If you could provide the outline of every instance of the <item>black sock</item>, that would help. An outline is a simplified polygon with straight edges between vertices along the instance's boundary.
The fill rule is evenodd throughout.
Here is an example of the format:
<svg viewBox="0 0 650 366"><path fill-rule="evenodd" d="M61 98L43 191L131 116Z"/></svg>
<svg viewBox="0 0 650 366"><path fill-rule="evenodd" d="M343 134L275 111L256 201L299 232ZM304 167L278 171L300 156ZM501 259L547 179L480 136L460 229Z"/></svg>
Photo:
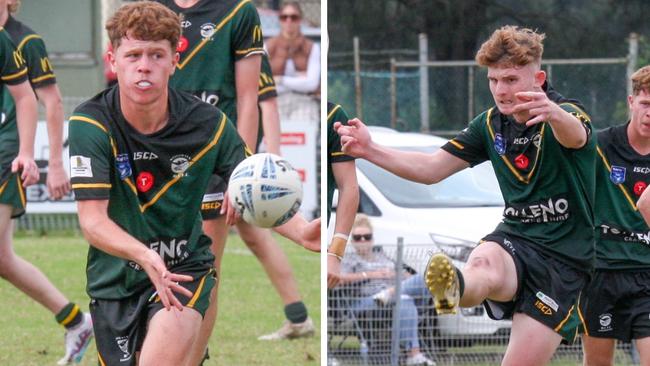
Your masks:
<svg viewBox="0 0 650 366"><path fill-rule="evenodd" d="M79 324L83 319L83 312L81 312L79 306L74 303L70 302L57 314L55 316L56 321L67 329L69 329Z"/></svg>
<svg viewBox="0 0 650 366"><path fill-rule="evenodd" d="M464 283L464 278L462 272L457 268L456 267L456 271L459 282L459 294L461 298L463 296L465 284Z"/></svg>
<svg viewBox="0 0 650 366"><path fill-rule="evenodd" d="M302 301L298 301L287 305L284 308L285 315L288 320L292 323L300 323L305 322L308 316L308 312L306 307Z"/></svg>

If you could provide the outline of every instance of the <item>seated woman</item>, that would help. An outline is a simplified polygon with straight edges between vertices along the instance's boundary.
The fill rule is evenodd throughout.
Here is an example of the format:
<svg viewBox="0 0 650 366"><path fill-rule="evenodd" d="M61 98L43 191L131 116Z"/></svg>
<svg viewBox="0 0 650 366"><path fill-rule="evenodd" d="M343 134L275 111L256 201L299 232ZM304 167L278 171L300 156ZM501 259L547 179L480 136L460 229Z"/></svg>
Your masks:
<svg viewBox="0 0 650 366"><path fill-rule="evenodd" d="M291 92L307 94L318 93L320 86L320 51L319 44L308 39L301 32L300 25L303 15L300 5L294 1L289 1L282 4L279 17L281 29L280 35L270 38L266 44L271 63L271 67L276 84L278 94Z"/></svg>
<svg viewBox="0 0 650 366"><path fill-rule="evenodd" d="M395 276L394 262L381 253L373 251L373 229L368 217L360 213L356 218L351 233L351 242L355 252L347 254L343 259L340 279L342 285L358 283L360 298L353 301L351 307L355 314L377 309L390 304L394 301L392 291ZM418 335L418 311L416 305L416 300L421 301L429 296L420 276L411 276L402 282L402 294L399 298L400 304L400 332L399 336L400 342L408 351L406 365L436 365L433 361L426 357L420 350Z"/></svg>

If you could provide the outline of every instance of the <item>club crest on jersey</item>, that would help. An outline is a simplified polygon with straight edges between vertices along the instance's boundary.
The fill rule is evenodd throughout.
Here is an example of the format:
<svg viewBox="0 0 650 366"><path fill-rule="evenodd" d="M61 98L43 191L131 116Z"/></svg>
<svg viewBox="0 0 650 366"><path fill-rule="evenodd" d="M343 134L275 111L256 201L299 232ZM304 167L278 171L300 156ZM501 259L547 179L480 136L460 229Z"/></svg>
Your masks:
<svg viewBox="0 0 650 366"><path fill-rule="evenodd" d="M610 175L610 180L615 184L620 184L624 182L625 182L626 169L627 168L618 166L612 165Z"/></svg>
<svg viewBox="0 0 650 366"><path fill-rule="evenodd" d="M116 155L116 167L119 173L120 177L120 179L124 180L132 175L132 171L131 166L129 160L129 154L125 153L121 154Z"/></svg>
<svg viewBox="0 0 650 366"><path fill-rule="evenodd" d="M212 36L215 32L216 28L215 24L210 23L206 23L200 26L200 33L201 35L204 39L212 37Z"/></svg>
<svg viewBox="0 0 650 366"><path fill-rule="evenodd" d="M506 142L502 135L500 133L496 133L494 139L494 147L496 151L499 155L504 155L506 151Z"/></svg>

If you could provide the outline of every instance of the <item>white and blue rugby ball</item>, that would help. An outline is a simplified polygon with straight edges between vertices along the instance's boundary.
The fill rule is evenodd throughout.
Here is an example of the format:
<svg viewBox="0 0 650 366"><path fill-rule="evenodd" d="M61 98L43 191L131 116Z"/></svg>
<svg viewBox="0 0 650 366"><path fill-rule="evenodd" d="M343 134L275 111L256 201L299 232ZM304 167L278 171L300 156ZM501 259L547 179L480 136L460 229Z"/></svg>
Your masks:
<svg viewBox="0 0 650 366"><path fill-rule="evenodd" d="M282 157L269 153L260 153L251 156L241 162L234 170L229 180L228 189L229 199L234 208L238 210L244 220L253 225L266 228L282 225L294 216L299 209L302 201L302 184L298 172Z"/></svg>

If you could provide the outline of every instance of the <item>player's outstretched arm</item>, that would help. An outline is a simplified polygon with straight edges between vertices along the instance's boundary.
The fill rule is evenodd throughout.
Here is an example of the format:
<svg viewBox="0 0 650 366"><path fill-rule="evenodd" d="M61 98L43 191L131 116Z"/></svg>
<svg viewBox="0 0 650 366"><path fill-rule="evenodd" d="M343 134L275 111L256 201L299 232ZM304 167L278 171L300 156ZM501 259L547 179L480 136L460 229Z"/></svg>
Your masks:
<svg viewBox="0 0 650 366"><path fill-rule="evenodd" d="M368 129L361 121L355 118L349 121L347 127L338 122L334 123L334 128L341 137L341 141L343 152L349 155L365 159L396 175L409 180L425 184L434 184L457 172L470 166L467 162L443 150L439 150L431 154L427 153L394 149L374 143L371 139Z"/></svg>
<svg viewBox="0 0 650 366"><path fill-rule="evenodd" d="M167 310L173 306L182 312L183 306L173 293L176 292L191 297L193 293L178 284L178 282L193 281L191 276L175 274L168 271L162 259L158 253L148 248L121 228L109 218L107 211L108 207L108 200L80 200L78 204L78 212L81 229L84 236L91 245L111 255L133 261L141 266L145 271L156 289L161 301Z"/></svg>
<svg viewBox="0 0 650 366"><path fill-rule="evenodd" d="M258 85L261 66L261 56L258 54L254 54L239 60L235 64L235 80L237 99L237 127L238 133L251 151L255 153L259 123L258 100Z"/></svg>
<svg viewBox="0 0 650 366"><path fill-rule="evenodd" d="M321 219L317 218L309 222L298 212L286 223L273 229L278 233L292 241L302 246L306 249L315 252L320 252L321 248L320 229Z"/></svg>
<svg viewBox="0 0 650 366"><path fill-rule="evenodd" d="M37 167L34 161L34 142L36 129L37 115L37 102L33 91L28 81L14 85L7 85L10 93L15 102L17 117L17 125L19 137L19 153L12 163L12 172L16 172L21 171L21 178L25 187L37 182L39 176Z"/></svg>
<svg viewBox="0 0 650 366"><path fill-rule="evenodd" d="M529 126L545 121L549 122L555 137L561 145L567 148L577 149L582 147L586 144L588 136L585 128L579 119L563 109L557 104L549 99L543 91L537 92L520 92L515 95L522 103L518 104L514 109L514 113L527 111L532 118L525 123Z"/></svg>
<svg viewBox="0 0 650 366"><path fill-rule="evenodd" d="M64 115L61 95L58 87L55 83L34 89L40 103L45 106L46 113L47 129L49 144L49 155L47 181L46 183L50 197L56 200L60 199L70 191L70 183L63 166L62 154L63 146L63 123Z"/></svg>

